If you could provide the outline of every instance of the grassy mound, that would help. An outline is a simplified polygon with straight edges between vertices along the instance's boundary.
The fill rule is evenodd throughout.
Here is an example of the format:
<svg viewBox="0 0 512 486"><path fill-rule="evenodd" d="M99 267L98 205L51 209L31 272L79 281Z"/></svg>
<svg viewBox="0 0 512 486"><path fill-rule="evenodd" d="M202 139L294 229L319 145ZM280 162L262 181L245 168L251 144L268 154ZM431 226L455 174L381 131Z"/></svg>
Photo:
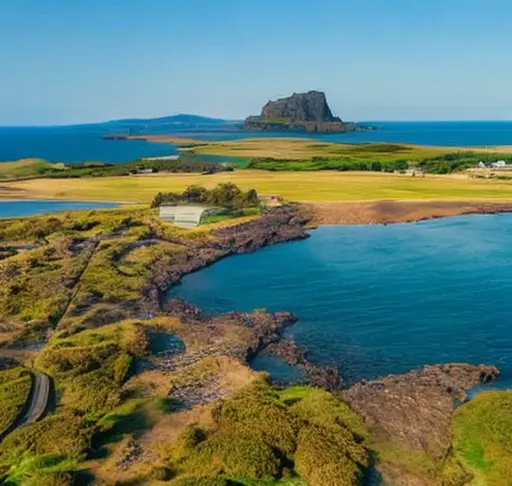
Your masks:
<svg viewBox="0 0 512 486"><path fill-rule="evenodd" d="M31 388L31 376L29 372L23 368L19 367L7 370L0 371L0 438L12 427L25 405L29 397Z"/></svg>
<svg viewBox="0 0 512 486"><path fill-rule="evenodd" d="M454 447L457 457L461 460L465 467L475 475L475 484L499 486L510 486L512 482L511 474L512 468L512 392L508 391L490 392L481 394L459 408L455 414L453 422Z"/></svg>
<svg viewBox="0 0 512 486"><path fill-rule="evenodd" d="M215 427L211 430L203 430L190 426L172 446L168 460L172 469L178 471L178 478L197 474L210 478L227 477L239 484L255 485L272 484L295 484L282 478L295 478L304 480L311 485L331 486L360 484L364 469L369 465L368 454L363 442L368 435L362 423L343 403L339 402L326 392L307 387L294 388L281 394L262 381L258 381L224 402L214 412Z"/></svg>
<svg viewBox="0 0 512 486"><path fill-rule="evenodd" d="M41 351L36 360L36 366L55 378L58 388L62 390L62 403L73 410L85 414L103 414L115 408L121 401L121 387L129 376L134 357L145 353L149 345L149 340L145 326L134 321L126 321L120 323L82 332L71 336L62 338L56 337Z"/></svg>

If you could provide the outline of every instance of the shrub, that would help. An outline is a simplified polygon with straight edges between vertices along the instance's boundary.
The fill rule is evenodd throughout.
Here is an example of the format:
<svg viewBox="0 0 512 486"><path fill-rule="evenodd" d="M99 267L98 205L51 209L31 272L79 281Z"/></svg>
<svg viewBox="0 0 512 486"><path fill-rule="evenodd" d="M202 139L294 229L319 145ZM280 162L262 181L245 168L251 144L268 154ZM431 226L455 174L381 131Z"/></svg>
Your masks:
<svg viewBox="0 0 512 486"><path fill-rule="evenodd" d="M366 450L352 440L352 436L349 431L333 433L330 429L318 426L308 426L301 429L298 439L297 451L295 455L295 467L298 474L312 486L351 486L359 484L362 473L361 468L367 466L369 462Z"/></svg>
<svg viewBox="0 0 512 486"><path fill-rule="evenodd" d="M217 420L220 428L224 428L228 430L235 430L241 435L263 441L268 445L281 451L284 455L291 456L295 450L297 433L300 427L300 421L290 412L286 406L279 401L279 396L267 383L257 382L226 401L220 408L217 415Z"/></svg>
<svg viewBox="0 0 512 486"><path fill-rule="evenodd" d="M333 430L334 432L341 431L345 428L351 431L354 436L351 440L362 441L368 439L369 435L368 431L362 419L343 402L337 399L324 390L316 388L310 388L305 391L300 399L291 404L291 410L304 421L310 424L327 428Z"/></svg>
<svg viewBox="0 0 512 486"><path fill-rule="evenodd" d="M260 440L244 437L235 432L230 434L218 433L202 443L189 455L182 465L188 471L198 471L206 475L214 475L219 472L232 476L244 477L250 479L256 479L273 480L280 472L280 462L270 447Z"/></svg>

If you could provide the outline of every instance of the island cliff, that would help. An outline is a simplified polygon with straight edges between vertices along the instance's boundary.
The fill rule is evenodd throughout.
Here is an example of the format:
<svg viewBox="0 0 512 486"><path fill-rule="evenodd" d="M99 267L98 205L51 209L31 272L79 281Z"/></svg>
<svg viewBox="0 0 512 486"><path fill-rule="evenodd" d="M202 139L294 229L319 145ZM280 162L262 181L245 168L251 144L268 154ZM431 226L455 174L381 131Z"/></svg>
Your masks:
<svg viewBox="0 0 512 486"><path fill-rule="evenodd" d="M263 108L260 116L250 116L245 120L244 129L250 131L298 131L322 133L341 133L357 129L355 125L344 123L340 118L333 115L323 92L315 91L310 91L306 93L295 93L289 97L267 102Z"/></svg>

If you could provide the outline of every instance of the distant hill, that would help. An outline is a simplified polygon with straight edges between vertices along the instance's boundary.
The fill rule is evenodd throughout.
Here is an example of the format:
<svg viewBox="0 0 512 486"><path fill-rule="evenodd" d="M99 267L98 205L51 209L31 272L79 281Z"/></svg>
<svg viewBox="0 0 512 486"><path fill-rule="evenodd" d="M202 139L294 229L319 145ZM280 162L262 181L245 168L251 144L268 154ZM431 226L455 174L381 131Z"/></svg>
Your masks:
<svg viewBox="0 0 512 486"><path fill-rule="evenodd" d="M195 126L200 125L215 125L232 124L236 122L217 118L213 118L191 114L177 114L168 116L153 118L134 118L115 120L107 122L109 124L125 124L148 125L191 125Z"/></svg>
<svg viewBox="0 0 512 486"><path fill-rule="evenodd" d="M203 130L208 131L216 131L235 130L240 129L243 125L243 121L237 121L206 117L192 114L177 114L155 118L137 118L114 120L104 123L103 126L107 129L109 133L134 134L155 134Z"/></svg>

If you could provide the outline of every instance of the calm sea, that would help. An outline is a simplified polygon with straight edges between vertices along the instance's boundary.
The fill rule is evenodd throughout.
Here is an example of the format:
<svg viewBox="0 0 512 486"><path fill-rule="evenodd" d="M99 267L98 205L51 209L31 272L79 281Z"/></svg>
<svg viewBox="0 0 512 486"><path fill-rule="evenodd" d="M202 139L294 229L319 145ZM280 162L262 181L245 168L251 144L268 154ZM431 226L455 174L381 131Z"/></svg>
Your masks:
<svg viewBox="0 0 512 486"><path fill-rule="evenodd" d="M91 161L99 161L111 163L129 162L144 157L152 157L176 154L176 149L169 144L153 143L142 141L121 141L103 140L103 135L107 133L106 129L99 125L87 125L83 126L55 127L0 127L0 161L12 161L24 158L41 158L53 162L73 163Z"/></svg>
<svg viewBox="0 0 512 486"><path fill-rule="evenodd" d="M319 363L337 362L349 380L401 373L425 364L460 362L495 364L503 370L502 386L512 387L512 267L512 215L477 215L410 224L379 226L326 226L312 232L311 239L270 247L251 254L231 257L185 278L182 285L170 290L171 294L187 300L208 311L219 312L265 308L271 311L288 310L300 319L287 333L309 349L313 360ZM277 367L273 360L263 359L256 366L278 374L289 372L284 366Z"/></svg>
<svg viewBox="0 0 512 486"><path fill-rule="evenodd" d="M119 205L114 203L92 202L58 201L40 200L0 201L0 218L15 218L47 213L77 210L98 209L114 208Z"/></svg>
<svg viewBox="0 0 512 486"><path fill-rule="evenodd" d="M178 152L172 145L149 143L142 141L115 141L103 140L102 136L110 131L108 126L99 124L63 127L24 127L20 128L0 127L0 161L10 161L22 158L42 158L50 161L70 163L88 161L102 161L111 163L128 162L142 157L172 155ZM479 146L512 145L512 122L371 122L378 130L366 132L356 132L345 134L318 135L308 134L309 137L336 142L354 143L377 142L398 142L429 145L452 146ZM235 131L202 131L175 132L174 136L189 137L210 140L231 140L252 137L282 137L283 133L266 133ZM304 136L304 134L284 134L288 136Z"/></svg>
<svg viewBox="0 0 512 486"><path fill-rule="evenodd" d="M307 137L335 142L356 143L387 142L396 142L437 146L481 146L512 145L512 122L367 122L371 125L379 128L377 130L364 132L354 132L343 134L315 134L287 133L283 136ZM284 133L252 132L231 132L222 133L216 132L193 132L183 133L179 136L211 140L230 140L251 137L282 137Z"/></svg>

